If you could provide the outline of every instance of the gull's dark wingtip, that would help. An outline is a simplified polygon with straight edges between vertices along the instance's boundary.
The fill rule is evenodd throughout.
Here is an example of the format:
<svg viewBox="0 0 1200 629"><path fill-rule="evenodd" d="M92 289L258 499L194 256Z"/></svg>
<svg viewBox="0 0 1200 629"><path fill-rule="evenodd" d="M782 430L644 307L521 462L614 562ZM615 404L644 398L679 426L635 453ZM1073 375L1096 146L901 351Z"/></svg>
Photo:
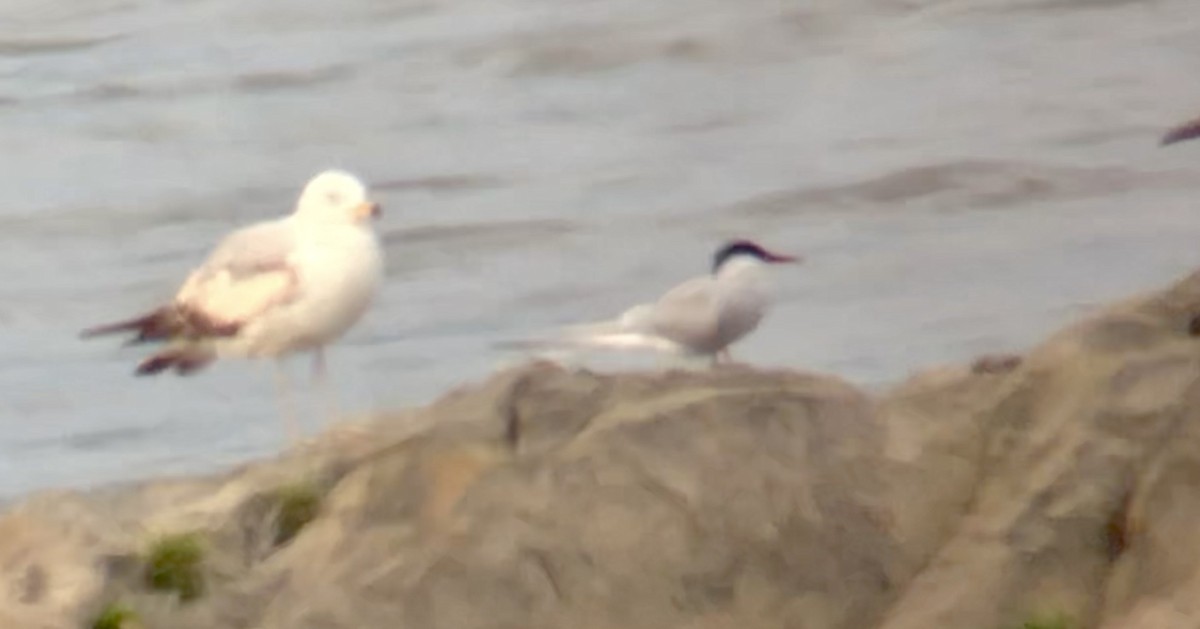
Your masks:
<svg viewBox="0 0 1200 629"><path fill-rule="evenodd" d="M1175 127L1167 131L1160 139L1160 146L1165 146L1192 139L1200 138L1200 118L1197 118Z"/></svg>
<svg viewBox="0 0 1200 629"><path fill-rule="evenodd" d="M215 357L212 354L196 348L179 348L165 350L148 357L139 364L133 373L137 376L153 376L168 370L174 370L178 375L185 376L190 375L203 368L213 361Z"/></svg>
<svg viewBox="0 0 1200 629"><path fill-rule="evenodd" d="M172 304L135 318L85 329L79 335L85 339L97 336L123 332L135 333L133 337L125 342L125 345L134 345L147 342L161 341L177 337L225 337L235 335L241 328L241 323L227 323L216 320L202 312L176 304Z"/></svg>
<svg viewBox="0 0 1200 629"><path fill-rule="evenodd" d="M143 325L150 319L147 315L143 317L90 327L80 331L78 335L82 340L115 333L136 330Z"/></svg>

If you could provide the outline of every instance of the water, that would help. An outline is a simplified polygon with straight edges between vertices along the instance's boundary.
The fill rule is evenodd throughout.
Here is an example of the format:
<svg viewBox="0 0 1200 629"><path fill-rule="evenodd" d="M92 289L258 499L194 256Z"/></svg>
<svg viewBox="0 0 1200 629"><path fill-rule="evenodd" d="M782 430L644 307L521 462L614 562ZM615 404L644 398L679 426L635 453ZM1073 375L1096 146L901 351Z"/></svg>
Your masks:
<svg viewBox="0 0 1200 629"><path fill-rule="evenodd" d="M78 329L147 308L166 296L220 234L235 226L286 212L305 179L329 165L353 169L372 183L384 208L389 280L377 306L330 356L342 405L355 413L420 403L517 358L489 348L492 341L526 337L554 325L610 315L704 269L721 238L748 235L809 262L778 274L779 307L735 355L752 362L834 372L872 387L895 382L913 368L968 359L981 352L1019 350L1105 301L1166 283L1200 263L1200 145L1155 146L1162 129L1200 111L1200 18L1192 0L965 0L960 2L711 0L364 0L249 3L236 0L21 0L8 3L0 27L0 143L6 153L0 196L0 423L0 495L220 467L277 450L283 437L268 369L251 364L225 363L192 378L136 379L129 374L141 352L77 339ZM308 362L293 361L297 379Z"/></svg>

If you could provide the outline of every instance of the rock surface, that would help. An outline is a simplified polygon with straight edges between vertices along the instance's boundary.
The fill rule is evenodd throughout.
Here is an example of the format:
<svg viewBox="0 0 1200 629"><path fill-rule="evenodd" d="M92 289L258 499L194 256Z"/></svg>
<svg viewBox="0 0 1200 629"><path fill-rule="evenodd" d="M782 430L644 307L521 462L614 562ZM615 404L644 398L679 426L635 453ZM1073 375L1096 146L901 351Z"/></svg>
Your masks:
<svg viewBox="0 0 1200 629"><path fill-rule="evenodd" d="M1065 614L1081 627L1167 629L1200 625L1200 413L1200 272L1157 294L1130 300L1060 332L1023 357L985 357L968 367L929 370L876 397L831 376L730 366L710 371L602 375L538 363L501 373L481 385L461 388L431 405L329 433L308 448L211 478L164 480L88 492L43 492L11 507L0 520L0 627L87 628L106 605L119 601L134 608L144 629L707 628L910 629L1014 626L1037 614ZM190 532L204 540L204 594L190 603L147 588L143 576L149 545L161 535ZM277 536L283 503L278 490L301 483L322 498L316 517L288 541Z"/></svg>

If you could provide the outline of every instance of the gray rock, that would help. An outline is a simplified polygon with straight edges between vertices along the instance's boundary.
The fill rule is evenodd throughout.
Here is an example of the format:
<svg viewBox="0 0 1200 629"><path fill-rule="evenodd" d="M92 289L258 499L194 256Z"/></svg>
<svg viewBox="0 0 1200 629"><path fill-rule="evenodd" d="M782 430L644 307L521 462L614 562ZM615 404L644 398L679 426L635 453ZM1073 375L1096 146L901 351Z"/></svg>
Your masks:
<svg viewBox="0 0 1200 629"><path fill-rule="evenodd" d="M0 520L0 627L86 628L106 604L120 600L135 608L145 629L708 628L793 627L829 629L1011 626L1037 614L1065 614L1085 626L1167 628L1200 626L1200 545L1190 543L1200 511L1200 344L1192 318L1200 312L1200 273L1161 293L1121 303L1056 335L1024 356L984 357L969 366L928 370L875 398L834 377L731 366L710 371L599 375L538 362L498 374L480 385L460 388L430 406L335 429L299 451L208 478L162 480L87 492L46 492L18 502ZM147 588L142 577L147 548L158 535L197 531L205 542L204 595L191 603ZM299 482L323 496L316 518L285 543L278 538L279 489Z"/></svg>

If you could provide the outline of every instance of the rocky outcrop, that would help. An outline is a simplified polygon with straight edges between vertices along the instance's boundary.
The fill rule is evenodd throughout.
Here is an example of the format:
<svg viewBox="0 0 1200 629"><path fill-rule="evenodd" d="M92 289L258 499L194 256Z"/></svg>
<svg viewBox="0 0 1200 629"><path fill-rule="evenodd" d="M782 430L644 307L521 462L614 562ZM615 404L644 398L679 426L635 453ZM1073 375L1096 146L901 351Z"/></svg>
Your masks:
<svg viewBox="0 0 1200 629"><path fill-rule="evenodd" d="M1200 376L1200 340L1193 319L1200 311L1199 273L1160 293L1122 303L1057 334L1022 357L987 357L970 366L934 369L874 397L835 377L734 366L707 371L604 375L536 362L454 392L432 405L331 432L301 451L211 478L164 480L98 491L40 493L10 508L0 521L0 627L87 627L114 601L129 606L143 629L641 628L840 628L1010 627L1038 614L1063 614L1082 627L1193 627L1200 621ZM147 569L179 570L180 552L163 560L163 535L192 535L203 550L194 568L204 587L189 600L150 585Z"/></svg>

